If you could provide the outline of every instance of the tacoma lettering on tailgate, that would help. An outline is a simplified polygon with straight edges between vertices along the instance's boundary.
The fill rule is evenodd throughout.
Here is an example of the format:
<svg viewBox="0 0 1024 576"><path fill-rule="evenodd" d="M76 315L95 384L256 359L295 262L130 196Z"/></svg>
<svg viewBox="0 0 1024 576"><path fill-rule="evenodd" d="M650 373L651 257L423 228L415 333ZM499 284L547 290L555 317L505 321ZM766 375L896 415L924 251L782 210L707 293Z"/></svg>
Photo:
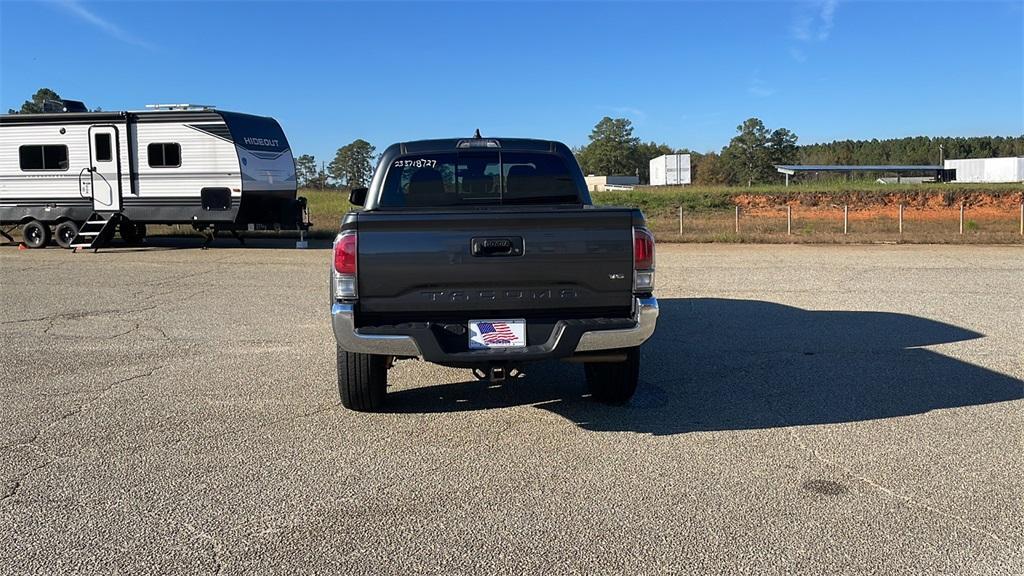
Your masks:
<svg viewBox="0 0 1024 576"><path fill-rule="evenodd" d="M463 290L441 291L427 291L420 293L432 302L462 302L485 301L567 300L578 298L578 291L573 288L561 288L559 289L518 289L496 290Z"/></svg>

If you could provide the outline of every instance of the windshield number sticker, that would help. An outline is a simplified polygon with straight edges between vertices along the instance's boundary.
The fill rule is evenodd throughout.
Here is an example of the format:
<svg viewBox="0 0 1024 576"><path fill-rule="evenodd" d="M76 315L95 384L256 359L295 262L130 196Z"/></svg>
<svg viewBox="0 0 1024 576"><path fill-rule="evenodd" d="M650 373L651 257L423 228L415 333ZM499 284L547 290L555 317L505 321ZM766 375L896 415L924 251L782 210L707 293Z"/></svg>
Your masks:
<svg viewBox="0 0 1024 576"><path fill-rule="evenodd" d="M395 167L414 167L418 168L427 167L436 168L437 160L435 159L419 159L413 160L410 159L406 160L396 160L393 165Z"/></svg>

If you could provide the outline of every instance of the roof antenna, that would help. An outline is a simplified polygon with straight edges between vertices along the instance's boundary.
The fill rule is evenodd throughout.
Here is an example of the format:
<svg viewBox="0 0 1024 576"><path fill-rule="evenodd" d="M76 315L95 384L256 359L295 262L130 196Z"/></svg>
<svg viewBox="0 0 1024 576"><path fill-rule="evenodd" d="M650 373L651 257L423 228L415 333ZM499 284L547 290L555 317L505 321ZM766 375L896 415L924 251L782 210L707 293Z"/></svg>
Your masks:
<svg viewBox="0 0 1024 576"><path fill-rule="evenodd" d="M482 137L479 129L478 127L475 131L473 138L476 139L481 139Z"/></svg>

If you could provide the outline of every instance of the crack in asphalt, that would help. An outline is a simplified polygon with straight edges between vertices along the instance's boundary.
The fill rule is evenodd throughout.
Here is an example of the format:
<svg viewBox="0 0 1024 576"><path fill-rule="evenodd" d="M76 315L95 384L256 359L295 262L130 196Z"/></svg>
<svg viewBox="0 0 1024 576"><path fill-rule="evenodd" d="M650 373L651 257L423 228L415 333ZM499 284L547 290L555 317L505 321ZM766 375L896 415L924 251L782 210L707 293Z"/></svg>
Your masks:
<svg viewBox="0 0 1024 576"><path fill-rule="evenodd" d="M21 480L19 479L9 486L7 491L5 495L0 498L0 502L4 501L16 495L21 486Z"/></svg>
<svg viewBox="0 0 1024 576"><path fill-rule="evenodd" d="M192 535L191 540L201 540L207 542L211 548L212 556L212 560L214 564L213 574L222 574L224 570L229 564L223 560L226 555L223 543L221 540L205 532L186 522L182 524Z"/></svg>
<svg viewBox="0 0 1024 576"><path fill-rule="evenodd" d="M36 322L48 321L41 333L50 336L55 336L51 332L55 327L57 320L75 320L93 317L130 315L155 309L161 304L155 304L137 308L91 311L82 311L58 313L46 316L0 322L0 325L15 325ZM158 333L162 340L168 342L173 341L161 327L147 325L143 322L134 322L134 326L128 330L103 338L97 338L98 341L111 341L139 331L152 330ZM206 292L205 289L180 299L180 301L186 301Z"/></svg>
<svg viewBox="0 0 1024 576"><path fill-rule="evenodd" d="M43 461L42 463L27 470L18 477L10 487L5 495L0 499L0 503L4 503L13 498L17 495L27 479L30 475L48 466L56 460L55 458Z"/></svg>
<svg viewBox="0 0 1024 576"><path fill-rule="evenodd" d="M159 365L148 372L131 376L116 381L101 389L98 394L94 396L76 408L50 423L46 428L37 435L37 437L47 430L72 416L79 414L94 403L98 401L115 388L132 381L143 378L150 377L157 371L163 368L165 365Z"/></svg>
<svg viewBox="0 0 1024 576"><path fill-rule="evenodd" d="M173 341L162 328L156 326L140 325L143 330L152 330L158 332L164 341L169 342Z"/></svg>
<svg viewBox="0 0 1024 576"><path fill-rule="evenodd" d="M212 266L211 268L183 275L172 275L169 277L142 283L141 286L148 287L158 287L193 279L212 274L218 271L218 266ZM229 262L232 257L224 257L226 258L214 259L211 263L215 265Z"/></svg>
<svg viewBox="0 0 1024 576"><path fill-rule="evenodd" d="M113 340L127 335L135 332L139 330L141 326L141 323L135 322L133 327L126 331L103 338L100 340L106 341Z"/></svg>
<svg viewBox="0 0 1024 576"><path fill-rule="evenodd" d="M12 488L8 490L8 494L0 498L0 502L5 502L17 495L27 478L32 474L48 466L58 459L52 453L37 445L38 441L51 429L72 417L79 414L117 387L142 378L150 377L165 365L160 365L145 373L135 375L117 380L104 387L96 394L75 408L63 414L38 430L26 441L10 444L0 447L3 450L12 450L16 448L27 447L39 451L45 459L42 463L25 471L15 481ZM68 434L64 433L54 437L53 439L62 438Z"/></svg>
<svg viewBox="0 0 1024 576"><path fill-rule="evenodd" d="M958 522L970 530L988 537L1005 546L1015 548L1017 544L1001 537L988 529L975 525L965 518L934 507L907 495L901 494L856 471L851 467L821 456L816 449L809 447L793 429L786 429L796 446L822 464L842 470L855 479L881 493L903 503Z"/></svg>
<svg viewBox="0 0 1024 576"><path fill-rule="evenodd" d="M204 532L197 530L189 524L184 525L193 533L193 539L197 539L204 540L210 543L210 548L213 553L213 574L222 574L226 565L223 560L226 555L224 552L224 543L218 539Z"/></svg>
<svg viewBox="0 0 1024 576"><path fill-rule="evenodd" d="M50 323L47 329L51 328L54 322L61 319L74 320L92 317L126 315L151 310L157 308L157 304L138 308L97 310L95 311L85 311L63 312L39 317L13 320L4 321L0 322L0 325L10 325L34 322L49 321Z"/></svg>

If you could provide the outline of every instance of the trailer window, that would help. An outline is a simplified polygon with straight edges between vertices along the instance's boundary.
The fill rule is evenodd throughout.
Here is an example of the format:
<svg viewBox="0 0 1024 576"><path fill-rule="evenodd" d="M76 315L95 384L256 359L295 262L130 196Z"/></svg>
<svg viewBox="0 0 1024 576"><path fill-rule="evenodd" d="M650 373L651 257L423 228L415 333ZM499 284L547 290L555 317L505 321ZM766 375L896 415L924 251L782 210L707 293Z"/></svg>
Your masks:
<svg viewBox="0 0 1024 576"><path fill-rule="evenodd" d="M180 167L181 163L181 156L180 145L177 143L152 143L147 146L147 151L148 163L150 167L159 168Z"/></svg>
<svg viewBox="0 0 1024 576"><path fill-rule="evenodd" d="M109 162L114 160L114 148L111 144L111 134L105 133L96 134L92 139L94 147L96 151L96 162Z"/></svg>
<svg viewBox="0 0 1024 576"><path fill-rule="evenodd" d="M68 170L68 148L64 145L24 145L19 147L19 158L21 170L26 171L45 170L64 171Z"/></svg>
<svg viewBox="0 0 1024 576"><path fill-rule="evenodd" d="M111 135L108 133L97 133L94 137L94 144L96 161L103 162L108 162L113 160L112 145Z"/></svg>

